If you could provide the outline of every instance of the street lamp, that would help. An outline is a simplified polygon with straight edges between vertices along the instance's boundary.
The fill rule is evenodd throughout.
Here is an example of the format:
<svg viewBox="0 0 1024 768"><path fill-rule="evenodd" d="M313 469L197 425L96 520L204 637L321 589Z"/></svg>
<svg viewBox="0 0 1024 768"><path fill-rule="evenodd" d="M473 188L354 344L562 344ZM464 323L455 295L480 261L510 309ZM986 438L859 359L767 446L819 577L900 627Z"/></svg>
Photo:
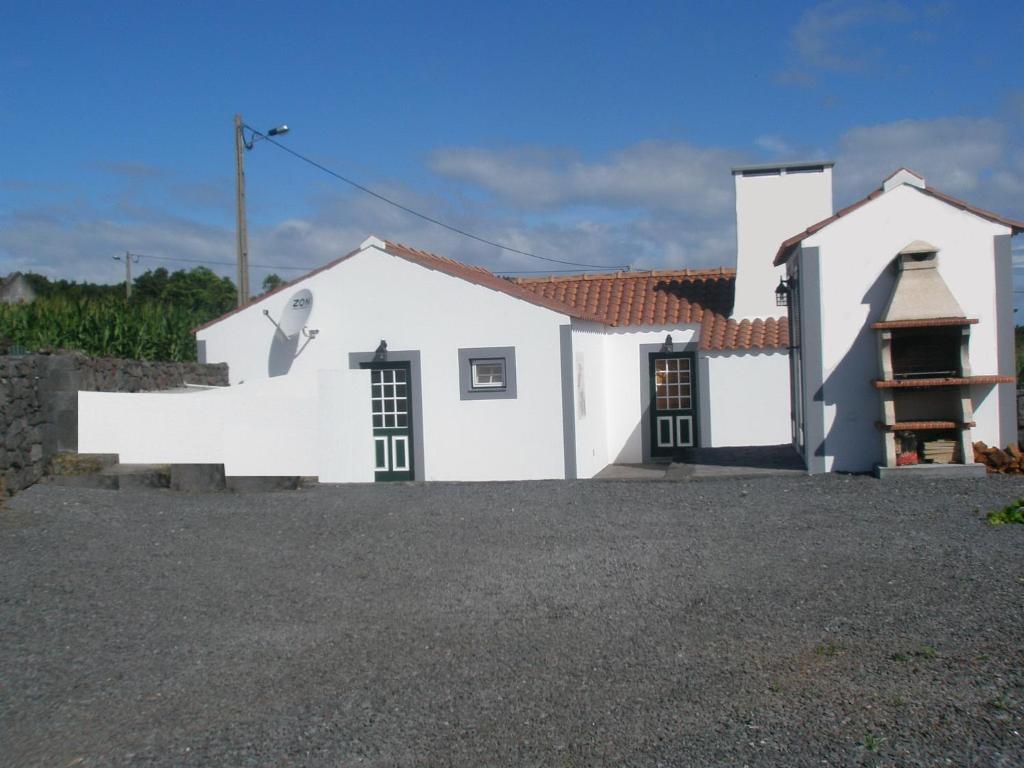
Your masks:
<svg viewBox="0 0 1024 768"><path fill-rule="evenodd" d="M283 124L268 130L265 136L244 123L240 115L236 114L234 118L236 158L237 266L237 303L240 307L249 299L249 277L247 232L245 202L244 150L251 150L256 142L261 138L274 137L286 134L289 130L288 126ZM244 137L246 129L250 132L249 138Z"/></svg>

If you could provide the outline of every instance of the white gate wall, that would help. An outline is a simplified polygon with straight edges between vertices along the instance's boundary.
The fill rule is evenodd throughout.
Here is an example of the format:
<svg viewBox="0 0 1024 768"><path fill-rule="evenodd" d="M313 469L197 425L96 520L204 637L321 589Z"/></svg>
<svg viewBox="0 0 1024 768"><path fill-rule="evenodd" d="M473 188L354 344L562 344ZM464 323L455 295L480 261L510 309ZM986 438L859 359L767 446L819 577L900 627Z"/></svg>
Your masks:
<svg viewBox="0 0 1024 768"><path fill-rule="evenodd" d="M789 360L785 350L771 352L705 354L706 360L709 424L702 424L711 447L759 446L787 444L791 442Z"/></svg>
<svg viewBox="0 0 1024 768"><path fill-rule="evenodd" d="M79 450L84 453L116 453L122 463L168 464L173 463L222 463L228 476L317 476L326 481L350 482L373 481L372 446L368 370L321 371L318 376L292 376L224 388L178 393L79 393Z"/></svg>

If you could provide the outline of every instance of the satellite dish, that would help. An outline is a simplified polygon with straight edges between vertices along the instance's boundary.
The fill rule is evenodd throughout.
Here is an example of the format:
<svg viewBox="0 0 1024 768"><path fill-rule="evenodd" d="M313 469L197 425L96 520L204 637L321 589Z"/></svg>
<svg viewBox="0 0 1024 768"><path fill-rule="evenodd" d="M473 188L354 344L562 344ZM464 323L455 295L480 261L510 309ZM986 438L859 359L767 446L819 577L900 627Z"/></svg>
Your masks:
<svg viewBox="0 0 1024 768"><path fill-rule="evenodd" d="M313 306L313 296L310 290L302 289L291 295L282 311L281 317L278 327L282 334L289 338L298 334L306 324Z"/></svg>

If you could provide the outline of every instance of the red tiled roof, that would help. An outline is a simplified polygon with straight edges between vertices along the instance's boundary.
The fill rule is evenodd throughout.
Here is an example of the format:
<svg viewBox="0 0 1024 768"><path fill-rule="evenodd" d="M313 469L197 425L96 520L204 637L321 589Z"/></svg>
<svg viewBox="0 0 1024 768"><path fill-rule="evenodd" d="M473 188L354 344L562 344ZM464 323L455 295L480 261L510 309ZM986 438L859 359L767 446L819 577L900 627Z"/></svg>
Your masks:
<svg viewBox="0 0 1024 768"><path fill-rule="evenodd" d="M787 347L789 342L788 317L747 320L738 321L721 315L713 315L706 319L701 330L700 349L711 351L721 351L765 349L777 349Z"/></svg>
<svg viewBox="0 0 1024 768"><path fill-rule="evenodd" d="M534 294L566 304L600 318L600 322L614 326L699 324L707 311L726 314L732 309L735 285L735 269L718 268L710 270L693 270L618 272L610 274L557 276L540 278L517 278L515 283L528 289Z"/></svg>
<svg viewBox="0 0 1024 768"><path fill-rule="evenodd" d="M519 278L514 282L542 295L599 316L604 324L615 326L701 324L700 349L710 351L731 351L785 348L788 344L788 322L786 318L735 321L727 318L733 303L735 287L735 269L720 268L708 270L690 270L631 272L597 275L578 275L537 278Z"/></svg>
<svg viewBox="0 0 1024 768"><path fill-rule="evenodd" d="M805 230L782 242L773 261L776 266L784 264L792 255L803 240L821 230L837 220L884 194L884 181L883 186L874 190L865 197L842 209L831 216L810 226ZM955 198L930 187L917 187L912 188L955 207L990 221L1009 227L1014 235L1024 231L1024 222L1012 220ZM886 178L886 182L902 170L924 180L921 176L910 169L899 168Z"/></svg>
<svg viewBox="0 0 1024 768"><path fill-rule="evenodd" d="M384 251L390 254L461 279L508 294L531 303L588 320L601 321L597 317L572 312L565 304L550 301L527 291L483 268L458 261L429 252L384 240ZM353 251L272 290L251 298L244 304L193 329L193 333L211 326L245 309L308 278L334 267L360 252L361 248Z"/></svg>
<svg viewBox="0 0 1024 768"><path fill-rule="evenodd" d="M886 177L883 181L883 186L894 177L901 172L905 172L915 177L923 182L925 181L924 177L905 166L900 166Z"/></svg>
<svg viewBox="0 0 1024 768"><path fill-rule="evenodd" d="M733 305L736 270L728 268L633 272L593 275L575 275L510 279L498 276L487 269L393 242L383 240L386 253L572 317L613 326L658 325L662 326L701 325L700 348L711 351L722 351L785 348L788 342L786 318L736 322L727 317ZM245 304L195 329L201 330L307 278L331 268L360 252L356 250L272 291L253 298Z"/></svg>
<svg viewBox="0 0 1024 768"><path fill-rule="evenodd" d="M385 252L414 262L431 269L498 291L539 306L582 319L603 322L602 318L582 307L576 307L526 289L514 281L499 276L482 267L468 264L432 253L389 241L385 241Z"/></svg>

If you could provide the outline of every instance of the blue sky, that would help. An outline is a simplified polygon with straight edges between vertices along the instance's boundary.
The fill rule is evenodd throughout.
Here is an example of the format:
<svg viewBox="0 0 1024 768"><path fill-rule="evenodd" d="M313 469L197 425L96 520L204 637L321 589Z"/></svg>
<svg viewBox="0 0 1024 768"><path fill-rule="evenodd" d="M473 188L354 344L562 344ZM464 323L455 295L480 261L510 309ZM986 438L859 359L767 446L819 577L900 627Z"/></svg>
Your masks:
<svg viewBox="0 0 1024 768"><path fill-rule="evenodd" d="M0 29L0 102L6 130L0 150L0 273L20 269L79 279L115 281L122 269L110 256L127 250L173 258L228 262L234 260L233 113L260 129L288 122L288 146L434 217L531 252L574 261L656 268L732 264L735 250L731 166L747 162L834 158L837 205L863 195L899 164L913 168L942 190L1015 218L1024 218L1024 24L1016 4L874 2L770 3L497 3L424 3L11 3ZM310 268L351 249L371 233L507 272L551 266L468 241L360 195L265 143L247 154L251 262ZM176 264L144 259L142 267ZM253 269L254 286L268 270Z"/></svg>

